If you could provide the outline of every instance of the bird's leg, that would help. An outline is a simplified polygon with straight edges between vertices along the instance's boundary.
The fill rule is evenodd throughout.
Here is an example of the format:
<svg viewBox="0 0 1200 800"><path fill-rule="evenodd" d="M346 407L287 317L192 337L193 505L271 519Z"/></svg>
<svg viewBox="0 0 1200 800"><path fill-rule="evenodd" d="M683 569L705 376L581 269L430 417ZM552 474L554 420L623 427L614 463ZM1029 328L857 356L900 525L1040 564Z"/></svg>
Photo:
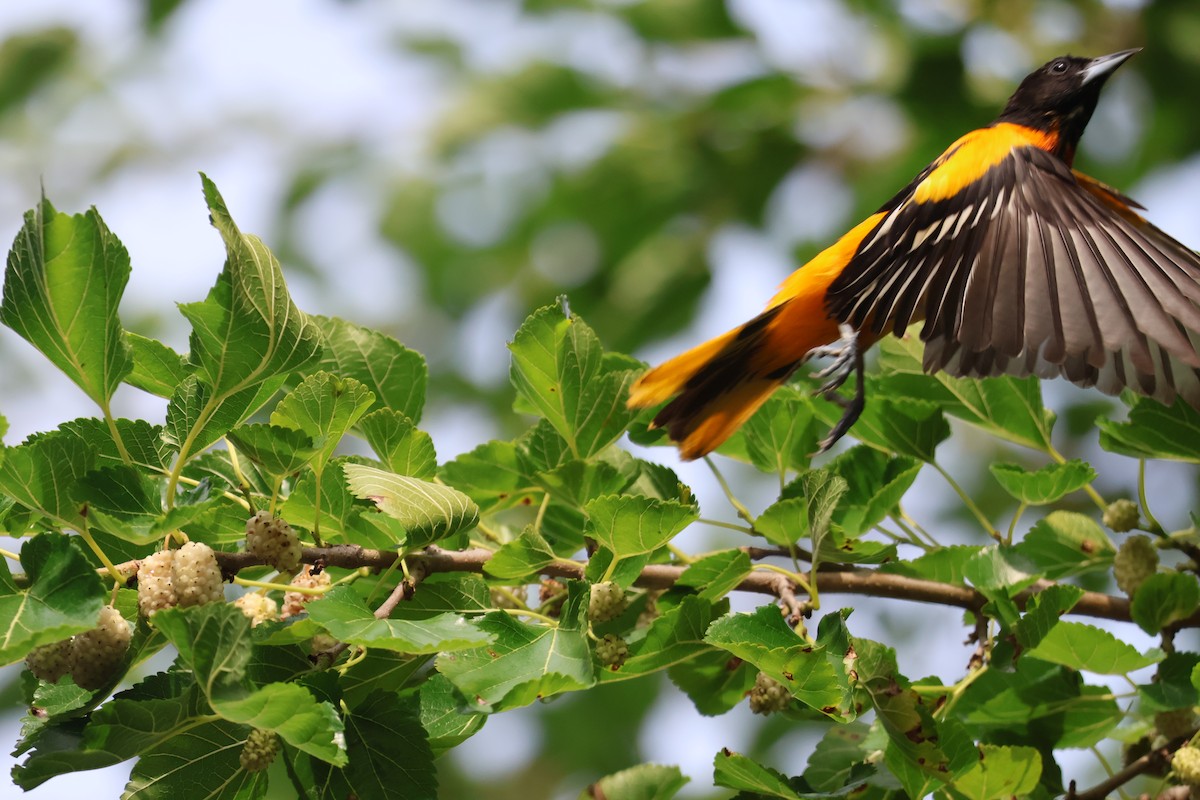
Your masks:
<svg viewBox="0 0 1200 800"><path fill-rule="evenodd" d="M818 453L826 452L848 431L861 415L865 405L864 356L858 345L858 333L851 325L839 324L840 339L834 343L810 350L807 357L830 357L834 359L832 363L814 374L817 379L830 378L815 393L836 403L844 409L843 415L829 433L819 444ZM836 392L854 372L857 384L854 396L848 400Z"/></svg>

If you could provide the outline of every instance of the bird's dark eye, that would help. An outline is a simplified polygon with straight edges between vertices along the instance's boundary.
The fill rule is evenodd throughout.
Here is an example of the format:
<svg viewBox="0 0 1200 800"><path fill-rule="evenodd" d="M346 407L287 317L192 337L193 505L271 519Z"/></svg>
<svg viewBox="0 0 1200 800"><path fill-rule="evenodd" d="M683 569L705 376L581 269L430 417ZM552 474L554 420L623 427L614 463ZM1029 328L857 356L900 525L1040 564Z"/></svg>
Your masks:
<svg viewBox="0 0 1200 800"><path fill-rule="evenodd" d="M1052 72L1061 74L1066 71L1068 66L1066 60L1058 60L1053 63L1051 67Z"/></svg>

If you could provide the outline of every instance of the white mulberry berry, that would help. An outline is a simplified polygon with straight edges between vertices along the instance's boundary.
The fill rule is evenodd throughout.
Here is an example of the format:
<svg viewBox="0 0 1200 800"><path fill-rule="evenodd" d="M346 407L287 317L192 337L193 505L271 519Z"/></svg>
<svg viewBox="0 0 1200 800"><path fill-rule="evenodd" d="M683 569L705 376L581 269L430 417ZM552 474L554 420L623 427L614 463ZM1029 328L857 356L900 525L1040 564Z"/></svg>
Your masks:
<svg viewBox="0 0 1200 800"><path fill-rule="evenodd" d="M615 670L620 668L624 663L629 653L628 645L622 637L610 633L605 635L596 643L595 652L598 660L603 664L611 667Z"/></svg>
<svg viewBox="0 0 1200 800"><path fill-rule="evenodd" d="M213 550L208 545L198 542L188 542L175 552L173 567L174 588L178 599L178 605L186 607L224 601L223 578Z"/></svg>
<svg viewBox="0 0 1200 800"><path fill-rule="evenodd" d="M610 581L591 585L588 612L588 617L594 623L602 623L614 619L624 612L627 604L623 589L614 582Z"/></svg>
<svg viewBox="0 0 1200 800"><path fill-rule="evenodd" d="M1158 553L1150 539L1143 535L1136 535L1129 538L1122 544L1114 558L1114 577L1119 588L1131 597L1145 580L1156 572L1159 561Z"/></svg>
<svg viewBox="0 0 1200 800"><path fill-rule="evenodd" d="M302 571L292 579L291 585L299 588L314 589L328 587L331 583L328 573L323 570L314 574L311 564L305 566ZM280 610L280 618L285 619L295 616L303 612L304 606L318 595L293 591L285 592L282 606Z"/></svg>
<svg viewBox="0 0 1200 800"><path fill-rule="evenodd" d="M97 626L91 630L73 637L70 672L76 684L82 688L91 691L101 688L109 682L125 657L132 635L132 630L129 624L114 607L107 606L101 610Z"/></svg>
<svg viewBox="0 0 1200 800"><path fill-rule="evenodd" d="M756 678L754 686L748 694L750 707L753 713L765 715L781 711L787 707L791 699L790 693L786 687L763 672L759 672Z"/></svg>
<svg viewBox="0 0 1200 800"><path fill-rule="evenodd" d="M268 621L279 619L278 605L273 599L261 594L253 592L242 595L233 603L246 616L251 620L252 627Z"/></svg>
<svg viewBox="0 0 1200 800"><path fill-rule="evenodd" d="M1124 533L1137 527L1140 519L1138 505L1131 500L1122 498L1114 501L1107 506L1103 513L1103 524L1116 533Z"/></svg>
<svg viewBox="0 0 1200 800"><path fill-rule="evenodd" d="M264 510L258 512L246 521L246 551L261 558L267 563L282 573L290 575L298 569L301 561L301 547L298 537L288 523Z"/></svg>
<svg viewBox="0 0 1200 800"><path fill-rule="evenodd" d="M1178 749L1171 758L1171 765L1176 777L1182 782L1194 786L1200 785L1200 748L1188 745Z"/></svg>
<svg viewBox="0 0 1200 800"><path fill-rule="evenodd" d="M28 668L33 675L39 679L51 683L55 683L64 675L70 671L73 642L71 637L63 640L35 648L27 654L25 661Z"/></svg>
<svg viewBox="0 0 1200 800"><path fill-rule="evenodd" d="M138 599L139 609L142 615L149 618L157 611L175 606L178 601L173 582L173 573L174 551L165 550L153 554L143 559L138 569Z"/></svg>
<svg viewBox="0 0 1200 800"><path fill-rule="evenodd" d="M242 768L249 772L255 772L262 771L268 768L275 758L279 749L277 736L273 731L255 728L248 736L241 753L239 759Z"/></svg>

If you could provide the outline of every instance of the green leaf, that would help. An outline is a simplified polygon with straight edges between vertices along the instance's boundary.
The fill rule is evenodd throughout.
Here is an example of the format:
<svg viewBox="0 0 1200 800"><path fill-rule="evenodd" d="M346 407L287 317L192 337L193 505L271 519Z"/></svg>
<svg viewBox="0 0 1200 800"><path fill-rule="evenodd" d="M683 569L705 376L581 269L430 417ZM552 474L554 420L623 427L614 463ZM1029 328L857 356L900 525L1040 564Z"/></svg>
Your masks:
<svg viewBox="0 0 1200 800"><path fill-rule="evenodd" d="M1004 747L983 744L979 746L979 761L965 772L956 776L953 782L954 789L973 800L998 800L1029 795L1037 787L1042 775L1042 763L1040 753L1033 747Z"/></svg>
<svg viewBox="0 0 1200 800"><path fill-rule="evenodd" d="M192 670L201 689L217 714L229 721L275 731L288 744L319 759L338 765L347 762L341 735L343 723L331 704L318 701L305 687L292 683L270 683L256 690L248 686L245 679L246 666L251 652L249 619L229 604L209 604L185 609L175 608L157 612L154 624L178 651L181 662Z"/></svg>
<svg viewBox="0 0 1200 800"><path fill-rule="evenodd" d="M918 460L902 456L892 457L874 448L859 445L841 454L830 462L827 469L842 478L847 484L847 493L840 499L832 521L849 536L858 536L870 530L895 510L901 499L914 482L923 464Z"/></svg>
<svg viewBox="0 0 1200 800"><path fill-rule="evenodd" d="M697 596L714 603L738 586L751 573L751 563L748 553L739 549L717 551L691 563L673 586L682 589L688 588L696 590Z"/></svg>
<svg viewBox="0 0 1200 800"><path fill-rule="evenodd" d="M653 621L645 637L632 648L630 655L619 669L601 673L605 680L628 678L661 670L684 662L710 649L706 641L705 634L710 625L728 606L724 603L715 605L704 598L689 595L682 598L678 606L663 613Z"/></svg>
<svg viewBox="0 0 1200 800"><path fill-rule="evenodd" d="M991 435L1043 452L1052 450L1051 436L1056 415L1043 407L1039 381L1035 377L1017 378L1002 376L983 379L954 378L941 371L931 375L925 374L922 364L923 345L917 335L903 337L886 337L880 343L880 366L885 375L880 388L889 395L909 397L935 403L947 413L983 429Z"/></svg>
<svg viewBox="0 0 1200 800"><path fill-rule="evenodd" d="M1014 628L1014 633L1019 644L1026 649L1035 647L1053 626L1059 622L1060 617L1071 609L1083 595L1084 591L1078 587L1057 583L1034 595L1029 601L1024 614Z"/></svg>
<svg viewBox="0 0 1200 800"><path fill-rule="evenodd" d="M437 469L436 453L432 439L427 432L419 430L411 419L400 412L389 408L380 408L361 418L359 425L365 438L386 468L397 474L428 480L435 476Z"/></svg>
<svg viewBox="0 0 1200 800"><path fill-rule="evenodd" d="M1191 616L1200 606L1200 586L1194 573L1162 572L1149 576L1137 589L1132 599L1130 610L1133 620L1147 633L1157 635L1168 625Z"/></svg>
<svg viewBox="0 0 1200 800"><path fill-rule="evenodd" d="M653 764L642 764L604 777L581 793L580 800L593 800L599 796L609 800L670 800L690 780L681 773L678 767Z"/></svg>
<svg viewBox="0 0 1200 800"><path fill-rule="evenodd" d="M115 235L111 233L95 210L73 216L57 212L45 197L37 208L28 213L9 254L0 309L0 320L33 345L87 394L102 409L107 410L113 394L133 365L118 316L118 307L130 273L129 255Z"/></svg>
<svg viewBox="0 0 1200 800"><path fill-rule="evenodd" d="M688 695L699 713L706 716L714 716L724 714L743 702L755 683L758 670L752 665L721 650L710 649L668 668L668 675L673 683Z"/></svg>
<svg viewBox="0 0 1200 800"><path fill-rule="evenodd" d="M236 800L261 796L266 788L266 772L251 773L240 768L239 757L248 732L245 726L220 720L198 724L168 739L164 744L140 757L134 766L122 800L176 800L181 797L202 797L214 800Z"/></svg>
<svg viewBox="0 0 1200 800"><path fill-rule="evenodd" d="M785 386L774 392L757 412L746 422L741 432L744 439L746 453L752 463L761 470L782 475L789 471L801 471L807 468L817 448L820 422L816 417L812 399L795 389Z"/></svg>
<svg viewBox="0 0 1200 800"><path fill-rule="evenodd" d="M314 764L314 775L323 797L360 798L378 798L382 800L437 800L437 771L427 734L411 703L404 703L392 692L377 690L366 696L362 702L350 708L346 716L346 740L349 763L338 771L321 764Z"/></svg>
<svg viewBox="0 0 1200 800"><path fill-rule="evenodd" d="M63 524L78 528L84 524L80 503L74 497L80 479L94 467L95 451L80 438L60 431L38 436L19 446L5 449L0 464L0 491L25 507L32 509Z"/></svg>
<svg viewBox="0 0 1200 800"><path fill-rule="evenodd" d="M487 718L485 714L463 713L461 697L445 675L435 673L419 687L420 721L428 736L429 745L436 757L467 740L482 728Z"/></svg>
<svg viewBox="0 0 1200 800"><path fill-rule="evenodd" d="M125 332L124 336L132 361L131 371L124 379L126 383L156 396L170 398L179 384L190 374L190 370L184 358L166 345L156 340L130 332Z"/></svg>
<svg viewBox="0 0 1200 800"><path fill-rule="evenodd" d="M753 615L735 614L719 619L710 626L705 637L708 643L721 648L754 665L787 688L794 698L826 715L844 720L852 717L849 687L833 665L832 660L841 661L843 654L828 653L823 646L808 644L788 627L776 606L770 605L758 608Z"/></svg>
<svg viewBox="0 0 1200 800"><path fill-rule="evenodd" d="M1194 706L1200 703L1200 672L1196 671L1200 663L1200 653L1177 652L1169 654L1158 666L1151 682L1147 684L1139 684L1138 689L1142 711L1152 713Z"/></svg>
<svg viewBox="0 0 1200 800"><path fill-rule="evenodd" d="M203 190L212 221L224 241L227 257L223 271L205 300L181 305L180 310L192 325L190 358L217 403L275 377L283 377L315 363L320 356L321 338L318 328L296 307L288 293L279 262L258 237L242 233L236 226L214 184L202 174Z"/></svg>
<svg viewBox="0 0 1200 800"><path fill-rule="evenodd" d="M211 390L195 375L189 375L177 388L168 403L163 439L175 450L181 450L185 444L189 445L188 455L197 453L213 444L263 406L282 386L286 376L277 375L222 398L213 398Z"/></svg>
<svg viewBox="0 0 1200 800"><path fill-rule="evenodd" d="M586 458L602 450L617 439L637 414L624 403L635 376L634 370L608 370L602 363L602 347L594 332L578 318L564 316L561 305L551 305L538 310L525 321L508 346L512 354L511 380L527 406L547 420L567 442L575 457Z"/></svg>
<svg viewBox="0 0 1200 800"><path fill-rule="evenodd" d="M375 517L384 517L373 510L369 504L358 501L350 492L344 472L344 467L354 461L336 458L319 475L309 470L302 472L282 508L282 515L294 526L319 531L324 541L349 543L390 549L397 543L395 539L386 537L382 531L363 518L366 512Z"/></svg>
<svg viewBox="0 0 1200 800"><path fill-rule="evenodd" d="M803 789L798 791L792 787L792 782L782 774L743 755L725 750L716 755L714 762L714 783L722 787L751 793L755 796L762 796L778 798L785 800L802 800Z"/></svg>
<svg viewBox="0 0 1200 800"><path fill-rule="evenodd" d="M1116 549L1107 535L1094 520L1079 513L1059 510L1052 512L1037 522L1034 526L1015 547L1018 553L1036 566L1038 571L1050 580L1097 571L1107 571L1111 566Z"/></svg>
<svg viewBox="0 0 1200 800"><path fill-rule="evenodd" d="M525 528L517 538L502 545L484 564L484 571L493 577L503 579L523 579L537 575L544 568L555 562L558 558L550 546L531 524Z"/></svg>
<svg viewBox="0 0 1200 800"><path fill-rule="evenodd" d="M492 511L509 507L534 494L540 496L541 492L525 474L520 453L516 445L510 442L492 441L479 446L443 465L440 474L444 482L463 491L484 511Z"/></svg>
<svg viewBox="0 0 1200 800"><path fill-rule="evenodd" d="M374 402L375 396L364 384L352 378L344 378L321 370L308 376L277 404L271 415L271 424L303 431L311 437L318 448L316 462L318 469L331 458L343 437L367 411Z"/></svg>
<svg viewBox="0 0 1200 800"><path fill-rule="evenodd" d="M336 587L319 599L313 601L305 607L310 619L321 625L340 641L365 647L376 647L412 654L429 654L475 648L488 644L494 638L456 613L443 613L417 620L399 619L377 619L364 600L349 587Z"/></svg>
<svg viewBox="0 0 1200 800"><path fill-rule="evenodd" d="M1096 477L1096 472L1088 463L1078 460L1048 465L1034 472L1030 472L1015 464L992 463L989 467L990 472L1005 490L1018 501L1031 505L1043 505L1053 503L1070 493L1089 485Z"/></svg>
<svg viewBox="0 0 1200 800"><path fill-rule="evenodd" d="M933 462L937 445L949 437L950 430L939 405L928 401L893 395L881 389L876 381L872 400L852 430L852 435L864 443L927 463Z"/></svg>
<svg viewBox="0 0 1200 800"><path fill-rule="evenodd" d="M383 512L404 526L408 534L405 545L410 549L416 549L475 526L479 519L479 508L468 496L450 487L392 473L372 467L347 463L343 467L350 490L357 497L371 501Z"/></svg>
<svg viewBox="0 0 1200 800"><path fill-rule="evenodd" d="M1026 655L1079 670L1102 674L1124 674L1157 663L1163 659L1164 654L1156 648L1151 648L1144 655L1131 645L1116 638L1113 634L1093 626L1075 622L1060 622L1051 628L1037 646L1027 651Z"/></svg>
<svg viewBox="0 0 1200 800"><path fill-rule="evenodd" d="M0 639L0 664L9 664L22 658L35 647L56 642L94 627L104 604L104 590L100 578L72 539L65 535L46 532L26 541L21 548L21 563L31 584L26 591L18 590L5 560L0 557L0 619L5 620Z"/></svg>
<svg viewBox="0 0 1200 800"><path fill-rule="evenodd" d="M244 424L230 431L227 435L228 439L240 452L260 466L268 473L275 476L287 476L299 471L319 451L312 436L303 431L272 424Z"/></svg>
<svg viewBox="0 0 1200 800"><path fill-rule="evenodd" d="M852 723L845 725L832 726L828 729L822 739L817 743L808 760L808 765L802 778L811 785L814 791L830 793L852 788L862 783L862 777L873 771L863 763L870 752L866 744L870 729L861 723Z"/></svg>
<svg viewBox="0 0 1200 800"><path fill-rule="evenodd" d="M1200 412L1179 400L1169 407L1149 398L1132 395L1127 422L1116 422L1106 419L1097 419L1096 424L1100 431L1100 446L1106 450L1139 459L1167 459L1200 464Z"/></svg>
<svg viewBox="0 0 1200 800"><path fill-rule="evenodd" d="M336 318L312 316L311 320L324 334L325 348L319 367L323 370L359 381L375 394L377 402L383 407L399 413L416 423L420 421L425 399L427 372L424 357L385 334Z"/></svg>
<svg viewBox="0 0 1200 800"><path fill-rule="evenodd" d="M589 591L586 582L568 581L568 596L563 605L557 626L524 623L507 614L494 611L480 620L479 627L496 638L487 648L440 654L436 667L464 694L471 708L485 712L496 712L528 705L536 700L564 692L588 688L595 684L590 645L585 634L585 617Z"/></svg>
<svg viewBox="0 0 1200 800"><path fill-rule="evenodd" d="M755 522L755 529L773 543L787 548L802 538L810 538L814 553L820 552L829 535L832 518L841 498L847 491L849 485L843 478L825 469L805 472L785 489L784 498L767 508Z"/></svg>
<svg viewBox="0 0 1200 800"><path fill-rule="evenodd" d="M585 461L572 459L552 469L538 471L534 476L534 481L555 499L565 504L578 508L599 497L619 493L629 485L632 476L628 470L623 470L605 461Z"/></svg>
<svg viewBox="0 0 1200 800"><path fill-rule="evenodd" d="M589 521L589 535L621 558L652 552L667 543L678 533L698 518L698 508L693 504L686 504L676 501L665 501L637 495L611 495L593 499L585 508Z"/></svg>

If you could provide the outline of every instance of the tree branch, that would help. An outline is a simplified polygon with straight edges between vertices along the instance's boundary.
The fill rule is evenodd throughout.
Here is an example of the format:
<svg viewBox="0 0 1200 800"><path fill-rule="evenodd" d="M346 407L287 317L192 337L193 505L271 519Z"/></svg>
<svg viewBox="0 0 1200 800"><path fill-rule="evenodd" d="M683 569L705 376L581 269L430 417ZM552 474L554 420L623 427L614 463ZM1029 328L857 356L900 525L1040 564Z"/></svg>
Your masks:
<svg viewBox="0 0 1200 800"><path fill-rule="evenodd" d="M1087 790L1076 791L1074 780L1070 785L1066 800L1103 800L1122 786L1142 774L1155 769L1162 769L1169 766L1173 751L1188 741L1188 737L1182 737L1167 745L1151 750L1133 761L1119 771ZM1160 798L1169 797L1171 789L1167 791ZM1185 787L1185 798L1190 790Z"/></svg>

